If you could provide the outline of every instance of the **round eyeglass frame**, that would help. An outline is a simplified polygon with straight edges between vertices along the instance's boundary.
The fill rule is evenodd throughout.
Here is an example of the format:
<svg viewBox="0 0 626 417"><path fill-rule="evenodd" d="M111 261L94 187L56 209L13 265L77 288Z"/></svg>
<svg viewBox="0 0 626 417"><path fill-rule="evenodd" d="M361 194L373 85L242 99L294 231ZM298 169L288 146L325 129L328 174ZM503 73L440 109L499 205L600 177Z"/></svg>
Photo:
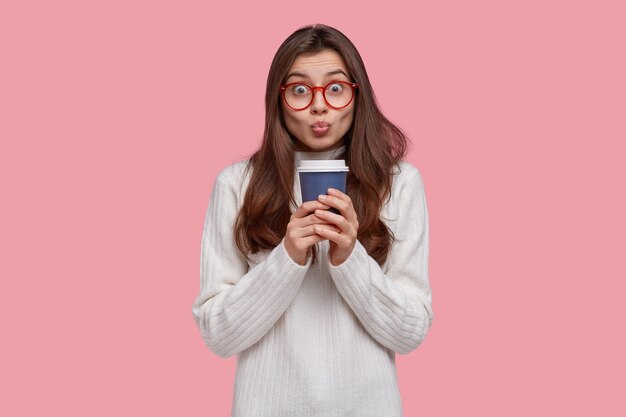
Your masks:
<svg viewBox="0 0 626 417"><path fill-rule="evenodd" d="M301 82L294 82L280 86L280 90L283 100L288 107L295 111L301 111L306 109L311 106L314 100L316 91L321 89L323 98L325 102L330 108L337 109L341 109L346 107L353 101L355 94L355 89L358 88L358 83L353 83L353 82L334 80L336 81L331 81L324 86L309 86L308 84ZM338 84L336 83L344 84L348 85L352 90L352 95L350 101L345 105L340 107L336 107L330 104L327 99L325 93L327 88L332 84ZM311 92L311 100L305 107L301 108L295 108L290 105L289 104L286 99L285 94L286 89L293 85L303 85L307 87Z"/></svg>

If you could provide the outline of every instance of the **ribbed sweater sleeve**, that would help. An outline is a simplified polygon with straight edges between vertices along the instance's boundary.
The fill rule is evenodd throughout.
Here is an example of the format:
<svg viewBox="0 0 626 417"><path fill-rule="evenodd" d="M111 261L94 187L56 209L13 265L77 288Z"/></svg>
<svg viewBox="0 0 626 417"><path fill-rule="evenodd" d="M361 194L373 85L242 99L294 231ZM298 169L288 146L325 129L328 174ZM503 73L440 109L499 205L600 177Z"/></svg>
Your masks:
<svg viewBox="0 0 626 417"><path fill-rule="evenodd" d="M284 239L270 253L266 260L260 263L250 271L245 257L237 247L234 240L233 227L238 210L236 188L231 184L226 171L222 171L215 181L205 219L201 245L200 291L192 307L193 315L205 343L212 351L221 357L228 357L246 349L263 337L278 320L293 300L311 263L311 255L307 259L307 263L303 266L293 261L284 248Z"/></svg>
<svg viewBox="0 0 626 417"><path fill-rule="evenodd" d="M399 201L398 222L388 264L386 274L358 240L354 249L348 258L342 263L336 266L329 262L330 273L339 291L369 334L382 345L400 354L406 354L418 347L425 337L433 322L432 300L428 274L429 238L429 227L428 214L422 177L415 167L411 174L397 190Z"/></svg>

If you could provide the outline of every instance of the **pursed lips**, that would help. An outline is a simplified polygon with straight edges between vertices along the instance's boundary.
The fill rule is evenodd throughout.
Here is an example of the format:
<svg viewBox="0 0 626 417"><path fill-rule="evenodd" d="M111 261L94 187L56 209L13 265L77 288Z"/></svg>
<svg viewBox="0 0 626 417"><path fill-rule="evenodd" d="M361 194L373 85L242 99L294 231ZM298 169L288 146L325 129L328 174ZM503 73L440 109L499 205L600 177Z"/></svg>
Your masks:
<svg viewBox="0 0 626 417"><path fill-rule="evenodd" d="M310 126L314 128L323 128L331 125L327 122L317 121L319 122L317 122Z"/></svg>

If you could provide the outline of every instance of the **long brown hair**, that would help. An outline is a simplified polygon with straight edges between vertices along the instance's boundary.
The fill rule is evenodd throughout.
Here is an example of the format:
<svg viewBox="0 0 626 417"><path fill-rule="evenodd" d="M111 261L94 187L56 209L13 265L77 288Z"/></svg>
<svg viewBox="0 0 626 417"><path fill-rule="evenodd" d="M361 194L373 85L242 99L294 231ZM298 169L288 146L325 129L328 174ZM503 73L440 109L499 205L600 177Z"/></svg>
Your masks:
<svg viewBox="0 0 626 417"><path fill-rule="evenodd" d="M236 218L234 234L237 246L245 255L276 247L284 237L291 215L291 205L296 205L293 194L293 186L295 171L295 141L285 127L279 88L284 82L288 71L297 56L303 53L315 53L330 49L339 53L343 58L353 82L357 82L359 86L355 93L355 111L352 125L342 139L346 151L338 159L344 159L350 168L347 178L346 190L353 203L359 222L358 239L373 259L382 266L388 256L394 235L380 218L380 210L391 190L393 166L405 157L408 137L383 115L378 106L361 57L353 43L342 33L336 29L322 24L301 27L287 38L276 52L268 74L265 101L265 128L261 146L250 158L244 176L252 169L249 185L245 194L243 205ZM316 262L316 246L312 245L313 262Z"/></svg>

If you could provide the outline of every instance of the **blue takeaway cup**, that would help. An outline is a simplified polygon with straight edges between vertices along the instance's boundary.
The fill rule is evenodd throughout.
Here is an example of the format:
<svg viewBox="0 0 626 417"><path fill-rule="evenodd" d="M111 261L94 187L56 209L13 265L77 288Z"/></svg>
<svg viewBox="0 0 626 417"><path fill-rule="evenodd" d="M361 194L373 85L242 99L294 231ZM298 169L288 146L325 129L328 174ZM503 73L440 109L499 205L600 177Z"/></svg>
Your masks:
<svg viewBox="0 0 626 417"><path fill-rule="evenodd" d="M346 180L349 169L345 164L345 160L301 160L300 165L297 169L299 174L302 199L303 202L318 200L319 194L328 194L328 188L334 188L346 193ZM341 213L336 209L332 207L328 211L338 214Z"/></svg>

